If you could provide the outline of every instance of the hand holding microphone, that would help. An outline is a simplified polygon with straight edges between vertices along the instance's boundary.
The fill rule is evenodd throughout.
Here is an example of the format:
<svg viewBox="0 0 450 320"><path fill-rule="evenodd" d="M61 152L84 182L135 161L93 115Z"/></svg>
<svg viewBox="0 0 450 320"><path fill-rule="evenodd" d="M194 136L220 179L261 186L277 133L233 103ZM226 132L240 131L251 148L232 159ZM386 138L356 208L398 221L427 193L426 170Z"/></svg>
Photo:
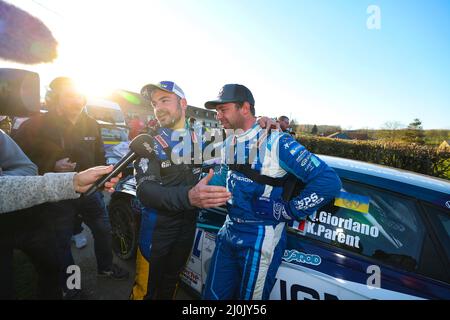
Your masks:
<svg viewBox="0 0 450 320"><path fill-rule="evenodd" d="M153 151L153 137L147 134L141 134L134 138L131 142L129 146L130 151L121 159L114 165L113 169L110 173L105 175L96 181L84 194L84 196L90 196L98 190L103 188L104 184L112 178L116 176L126 168L128 164L135 160L139 157L144 157L149 158Z"/></svg>
<svg viewBox="0 0 450 320"><path fill-rule="evenodd" d="M103 176L111 172L114 166L110 165L111 166L99 166L93 167L78 173L76 173L73 179L74 189L77 193L83 193L87 191L91 187L94 182ZM106 182L104 186L104 190L111 193L114 191L114 187L118 182L121 177L121 173L115 177Z"/></svg>

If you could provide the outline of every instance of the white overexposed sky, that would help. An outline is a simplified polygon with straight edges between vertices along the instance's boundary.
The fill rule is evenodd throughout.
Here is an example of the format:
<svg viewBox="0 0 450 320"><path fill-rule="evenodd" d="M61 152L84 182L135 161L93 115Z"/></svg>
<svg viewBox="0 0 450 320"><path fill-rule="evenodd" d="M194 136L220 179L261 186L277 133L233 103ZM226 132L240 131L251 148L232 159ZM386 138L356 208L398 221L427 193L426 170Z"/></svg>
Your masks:
<svg viewBox="0 0 450 320"><path fill-rule="evenodd" d="M42 20L50 29L59 43L57 60L50 64L26 66L0 60L0 66L22 68L39 72L43 86L49 83L54 77L64 75L73 77L91 95L103 95L116 88L139 92L143 84L165 80L174 80L185 90L189 105L202 107L204 102L215 97L224 83L241 83L250 88L255 97L257 114L271 116L287 115L300 123L338 125L344 128L380 128L386 121L397 121L407 126L415 118L421 119L425 129L450 128L449 116L450 102L450 2L443 0L413 2L405 0L390 1L384 0L373 1L293 0L268 1L264 0L131 0L6 0ZM369 30L366 25L368 5L377 5L381 13L381 29Z"/></svg>

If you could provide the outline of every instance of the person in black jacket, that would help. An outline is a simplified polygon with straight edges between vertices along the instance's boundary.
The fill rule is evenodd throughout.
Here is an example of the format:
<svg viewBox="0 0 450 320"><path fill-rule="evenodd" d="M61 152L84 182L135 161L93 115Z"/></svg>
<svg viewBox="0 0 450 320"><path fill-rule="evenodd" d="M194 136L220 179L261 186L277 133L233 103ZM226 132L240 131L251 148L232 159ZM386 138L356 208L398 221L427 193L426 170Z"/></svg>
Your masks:
<svg viewBox="0 0 450 320"><path fill-rule="evenodd" d="M194 144L203 141L202 136L188 128L185 117L185 112L187 104L183 91L172 81L163 81L159 83L147 85L142 88L141 94L150 100L154 108L156 117L161 126L155 133L154 153L151 158L138 158L135 162L135 167L137 186L137 196L144 207L141 218L141 229L136 264L136 279L130 298L135 300L146 299L172 299L176 293L179 276L188 258L194 239L198 207L214 207L222 205L228 200L230 195L224 187L208 186L207 182L212 176L212 172L205 178L199 182L200 169L191 162L191 151ZM180 136L184 136L188 142L191 148L183 148L179 154L189 161L178 163L172 157L176 147Z"/></svg>
<svg viewBox="0 0 450 320"><path fill-rule="evenodd" d="M58 77L51 82L46 97L46 102L49 112L35 116L24 122L13 137L30 159L38 166L39 174L44 174L48 172L60 172L81 171L91 167L105 164L104 149L99 127L96 121L85 113L83 109L86 104L86 98L78 92L72 80L65 77ZM107 276L119 279L128 278L128 273L112 263L113 258L111 246L111 228L102 193L97 192L91 196L58 202L48 206L53 215L57 236L62 278L65 280L67 267L74 264L70 247L75 215L80 214L93 233L95 241L95 250L97 261L97 269L99 276ZM63 289L67 289L65 281L62 282ZM71 214L59 214L65 211L71 212Z"/></svg>
<svg viewBox="0 0 450 320"><path fill-rule="evenodd" d="M41 175L50 172L61 172L80 171L92 166L105 164L105 160L102 137L96 120L87 115L83 110L86 103L84 96L77 92L72 81L68 78L61 77L53 80L46 96L46 102L49 112L35 116L24 122L13 136L14 140L19 144L21 148L37 166Z"/></svg>

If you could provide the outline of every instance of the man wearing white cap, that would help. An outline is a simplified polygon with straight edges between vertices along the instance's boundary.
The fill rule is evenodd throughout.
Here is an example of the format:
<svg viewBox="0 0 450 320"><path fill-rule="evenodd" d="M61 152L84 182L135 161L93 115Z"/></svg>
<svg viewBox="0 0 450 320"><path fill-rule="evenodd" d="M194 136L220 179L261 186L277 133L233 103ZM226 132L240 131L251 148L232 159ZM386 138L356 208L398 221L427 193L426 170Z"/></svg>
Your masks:
<svg viewBox="0 0 450 320"><path fill-rule="evenodd" d="M189 256L195 233L198 208L203 207L214 207L222 205L229 199L230 193L223 187L206 185L213 173L199 182L200 169L191 162L187 163L177 163L173 158L172 149L180 142L173 136L184 136L191 147L179 151L191 161L191 152L193 143L202 142L201 137L196 138L194 131L188 128L185 117L187 103L183 90L172 81L162 81L156 84L150 84L142 87L141 94L150 101L154 109L155 115L161 126L154 137L153 153L151 158L138 158L135 162L135 173L137 185L137 197L144 206L141 218L141 227L136 266L136 280L130 298L135 300L146 299L172 299L175 295L179 276Z"/></svg>

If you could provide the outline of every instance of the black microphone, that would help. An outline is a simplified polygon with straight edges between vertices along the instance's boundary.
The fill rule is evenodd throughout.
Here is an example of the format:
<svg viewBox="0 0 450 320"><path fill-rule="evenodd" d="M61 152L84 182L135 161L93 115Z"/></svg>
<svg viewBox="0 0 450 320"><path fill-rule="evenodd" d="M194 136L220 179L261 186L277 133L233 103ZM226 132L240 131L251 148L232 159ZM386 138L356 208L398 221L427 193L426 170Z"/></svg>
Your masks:
<svg viewBox="0 0 450 320"><path fill-rule="evenodd" d="M150 158L153 151L154 142L153 141L153 137L147 134L140 134L133 139L130 143L129 147L130 151L115 164L112 171L109 174L105 175L96 181L83 195L85 196L89 196L96 192L98 189L103 188L104 184L112 178L116 176L126 168L128 164L135 160L139 157L143 157Z"/></svg>

